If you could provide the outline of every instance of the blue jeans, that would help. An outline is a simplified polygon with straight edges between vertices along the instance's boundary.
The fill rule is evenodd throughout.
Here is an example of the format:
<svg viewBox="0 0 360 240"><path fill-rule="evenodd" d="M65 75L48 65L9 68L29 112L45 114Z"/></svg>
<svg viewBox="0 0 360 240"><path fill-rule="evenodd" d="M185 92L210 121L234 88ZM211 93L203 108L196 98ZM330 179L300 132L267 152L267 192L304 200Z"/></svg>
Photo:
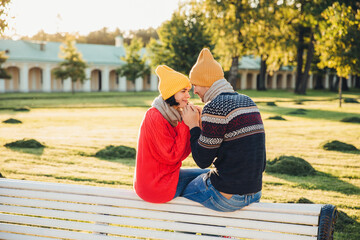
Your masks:
<svg viewBox="0 0 360 240"><path fill-rule="evenodd" d="M216 211L225 212L230 212L238 210L254 202L259 202L261 197L261 191L252 194L240 195L235 194L229 199L225 198L218 190L217 191L211 183L209 176L206 174L202 174L189 183L183 192L182 196L191 200L198 202L206 207Z"/></svg>
<svg viewBox="0 0 360 240"><path fill-rule="evenodd" d="M210 171L209 169L184 169L180 168L179 179L176 192L174 198L175 198L182 195L183 191L190 182L200 175L206 173Z"/></svg>

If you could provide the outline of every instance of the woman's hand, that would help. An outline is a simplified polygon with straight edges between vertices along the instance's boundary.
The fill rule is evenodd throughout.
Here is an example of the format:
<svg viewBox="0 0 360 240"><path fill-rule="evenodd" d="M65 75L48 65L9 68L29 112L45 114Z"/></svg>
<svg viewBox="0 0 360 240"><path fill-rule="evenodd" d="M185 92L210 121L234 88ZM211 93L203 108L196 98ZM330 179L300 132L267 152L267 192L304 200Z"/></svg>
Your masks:
<svg viewBox="0 0 360 240"><path fill-rule="evenodd" d="M188 105L184 107L182 114L182 118L185 124L191 129L195 127L199 127L200 125L200 114L198 110L194 105L190 104L188 104Z"/></svg>

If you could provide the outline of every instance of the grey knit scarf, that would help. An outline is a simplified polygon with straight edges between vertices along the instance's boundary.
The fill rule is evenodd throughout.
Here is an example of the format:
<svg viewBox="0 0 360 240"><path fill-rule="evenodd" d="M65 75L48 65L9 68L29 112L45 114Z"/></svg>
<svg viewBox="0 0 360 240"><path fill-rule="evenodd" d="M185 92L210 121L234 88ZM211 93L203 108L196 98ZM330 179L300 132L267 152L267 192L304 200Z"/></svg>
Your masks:
<svg viewBox="0 0 360 240"><path fill-rule="evenodd" d="M206 103L213 100L215 97L224 92L234 92L233 88L229 82L225 79L220 79L213 83L213 84L205 94L204 97L204 103Z"/></svg>
<svg viewBox="0 0 360 240"><path fill-rule="evenodd" d="M159 97L155 98L152 104L152 106L159 110L163 117L174 127L176 127L179 121L180 123L182 120L180 113L173 107L166 103L161 96L157 96Z"/></svg>

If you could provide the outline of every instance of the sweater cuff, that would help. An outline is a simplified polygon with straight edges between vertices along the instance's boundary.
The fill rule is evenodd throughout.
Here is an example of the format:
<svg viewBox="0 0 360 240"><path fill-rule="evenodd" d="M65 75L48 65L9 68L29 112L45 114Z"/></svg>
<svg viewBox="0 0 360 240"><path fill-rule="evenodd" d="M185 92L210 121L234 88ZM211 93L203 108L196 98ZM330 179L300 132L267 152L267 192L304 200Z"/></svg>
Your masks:
<svg viewBox="0 0 360 240"><path fill-rule="evenodd" d="M197 141L200 136L201 132L201 131L200 127L195 127L191 129L190 132L191 137L190 140L192 143L195 139Z"/></svg>

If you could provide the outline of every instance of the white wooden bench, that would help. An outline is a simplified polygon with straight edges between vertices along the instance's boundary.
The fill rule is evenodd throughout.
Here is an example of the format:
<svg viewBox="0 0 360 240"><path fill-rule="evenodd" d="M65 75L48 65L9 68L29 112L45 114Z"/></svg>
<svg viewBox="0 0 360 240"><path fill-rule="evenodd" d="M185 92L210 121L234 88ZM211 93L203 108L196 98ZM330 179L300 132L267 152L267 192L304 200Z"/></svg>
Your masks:
<svg viewBox="0 0 360 240"><path fill-rule="evenodd" d="M28 240L81 239L112 240L136 238L145 239L177 239L181 240L202 239L218 239L222 236L227 236L237 239L309 240L316 239L332 239L333 227L337 212L333 205L304 204L256 203L236 212L228 213L216 212L183 198L178 198L166 204L153 204L142 201L132 190L78 185L5 179L3 177L0 181L0 239L11 240L15 239Z"/></svg>

